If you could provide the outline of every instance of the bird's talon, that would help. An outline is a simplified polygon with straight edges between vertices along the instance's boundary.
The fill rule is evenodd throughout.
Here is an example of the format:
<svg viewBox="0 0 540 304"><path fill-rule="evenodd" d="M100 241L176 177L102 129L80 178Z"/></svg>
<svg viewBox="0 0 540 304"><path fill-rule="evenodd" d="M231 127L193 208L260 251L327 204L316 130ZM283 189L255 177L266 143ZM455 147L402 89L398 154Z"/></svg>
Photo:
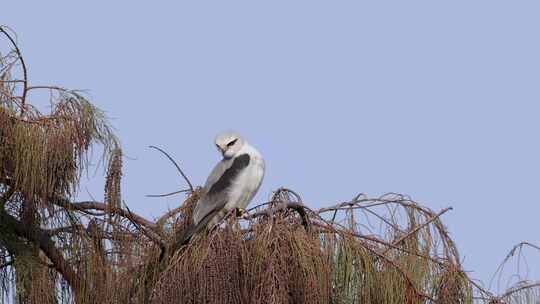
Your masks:
<svg viewBox="0 0 540 304"><path fill-rule="evenodd" d="M245 209L241 208L236 208L236 216L239 217L244 217L247 213Z"/></svg>

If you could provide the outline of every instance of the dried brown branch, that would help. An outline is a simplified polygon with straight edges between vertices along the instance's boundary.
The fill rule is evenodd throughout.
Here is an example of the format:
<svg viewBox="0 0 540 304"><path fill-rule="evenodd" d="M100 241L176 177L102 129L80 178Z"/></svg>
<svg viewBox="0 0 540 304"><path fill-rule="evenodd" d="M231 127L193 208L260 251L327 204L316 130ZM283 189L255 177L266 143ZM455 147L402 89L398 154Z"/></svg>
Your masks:
<svg viewBox="0 0 540 304"><path fill-rule="evenodd" d="M345 210L362 209L392 204L401 205L399 206L409 207L417 209L421 209L416 203L412 202L408 199L403 198L401 195L397 195L395 193L388 193L378 198L369 198L359 199L359 196L352 200L333 205L329 207L320 208L316 213L322 214L320 213L330 212L338 210ZM384 198L390 195L395 195L397 196L393 198ZM364 203L370 203L368 204L363 204Z"/></svg>
<svg viewBox="0 0 540 304"><path fill-rule="evenodd" d="M168 219L181 212L184 208L184 206L180 206L178 207L168 211L156 221L156 223L158 226L162 226Z"/></svg>
<svg viewBox="0 0 540 304"><path fill-rule="evenodd" d="M61 207L65 208L69 210L81 210L79 211L96 210L102 211L108 213L119 215L146 228L157 231L157 227L156 224L150 221L139 215L132 213L127 210L120 208L115 208L107 205L107 204L95 201L70 202L64 199L54 199L53 203Z"/></svg>
<svg viewBox="0 0 540 304"><path fill-rule="evenodd" d="M540 287L540 282L533 282L535 283L523 284L513 288L510 288L507 292L496 298L500 300L507 298L516 293L523 291L527 289L531 289L533 288Z"/></svg>
<svg viewBox="0 0 540 304"><path fill-rule="evenodd" d="M24 83L24 80L0 80L0 83Z"/></svg>
<svg viewBox="0 0 540 304"><path fill-rule="evenodd" d="M12 36L6 31L7 26L0 26L0 33L3 33L11 43L13 48L15 51L21 63L21 64L23 71L23 88L21 102L22 103L21 108L21 113L24 113L24 109L26 98L26 96L28 89L27 70L25 62L20 50L16 42Z"/></svg>
<svg viewBox="0 0 540 304"><path fill-rule="evenodd" d="M408 232L397 240L393 242L392 246L396 246L417 232L431 223L442 215L448 211L454 209L451 207L449 207L442 210L437 214L429 218L427 221L420 225L418 225L413 229ZM382 254L386 254L390 248L389 248L382 252Z"/></svg>
<svg viewBox="0 0 540 304"><path fill-rule="evenodd" d="M507 256L507 258L508 258L515 255L516 251L521 249L526 246L527 246L540 251L540 247L532 243L523 241L515 245L510 251Z"/></svg>
<svg viewBox="0 0 540 304"><path fill-rule="evenodd" d="M146 197L154 197L152 198L159 197L164 197L171 196L176 194L188 192L193 191L189 189L182 189L184 190L180 190L164 194L159 194L155 195L151 194L150 195L146 195Z"/></svg>
<svg viewBox="0 0 540 304"><path fill-rule="evenodd" d="M27 91L39 89L44 89L57 91L64 92L74 92L62 87L56 86L29 86L28 88L27 86Z"/></svg>
<svg viewBox="0 0 540 304"><path fill-rule="evenodd" d="M77 233L80 231L84 231L85 229L85 227L81 225L73 225L69 226L66 226L43 230L45 232L51 236L53 236L57 235L61 233Z"/></svg>
<svg viewBox="0 0 540 304"><path fill-rule="evenodd" d="M517 255L520 258L523 253L522 252L523 248L526 247L532 248L532 249L540 251L540 247L536 245L529 242L523 241L513 246L511 250L508 253L503 260L498 266L495 272L491 278L488 286L491 288L493 282L497 277L501 278L504 268L509 262L511 258Z"/></svg>
<svg viewBox="0 0 540 304"><path fill-rule="evenodd" d="M442 260L437 259L434 257L425 255L415 252L410 251L405 248L398 246L381 239L375 237L377 236L360 234L352 231L348 231L346 228L342 227L347 235L379 244L386 248L390 248L404 253L426 259L441 266L448 265ZM327 233L336 233L339 231L332 227L330 230L328 225L322 224L319 222L312 222L316 225L324 229L320 232Z"/></svg>
<svg viewBox="0 0 540 304"><path fill-rule="evenodd" d="M310 225L310 220L306 210L311 211L307 207L302 204L298 202L278 202L279 207L270 208L272 209L258 211L252 214L249 214L244 217L245 219L249 220L264 216L271 216L286 209L292 209L298 213L302 221L302 225L308 230Z"/></svg>
<svg viewBox="0 0 540 304"><path fill-rule="evenodd" d="M190 181L181 169L180 167L174 159L166 152L160 148L156 146L149 146L149 147L157 150L164 154L174 165L184 179L188 185L191 192L195 191L194 190L194 187L193 187L191 182Z"/></svg>
<svg viewBox="0 0 540 304"><path fill-rule="evenodd" d="M0 212L0 225L4 227L3 231L13 231L20 237L24 238L38 246L52 262L54 267L64 278L70 285L75 293L80 292L81 280L77 273L69 262L66 261L62 253L51 239L48 233L37 227L30 227L19 221L12 216L4 212Z"/></svg>
<svg viewBox="0 0 540 304"><path fill-rule="evenodd" d="M140 231L151 240L155 243L163 250L165 249L165 243L160 236L153 231L154 230L149 230L146 226L142 226L138 221L132 220L135 218L141 218L141 217L132 213L130 209L129 209L126 204L126 208L129 215L127 218L129 219L131 223L135 225L138 230ZM154 225L154 229L156 229L156 224L152 223Z"/></svg>

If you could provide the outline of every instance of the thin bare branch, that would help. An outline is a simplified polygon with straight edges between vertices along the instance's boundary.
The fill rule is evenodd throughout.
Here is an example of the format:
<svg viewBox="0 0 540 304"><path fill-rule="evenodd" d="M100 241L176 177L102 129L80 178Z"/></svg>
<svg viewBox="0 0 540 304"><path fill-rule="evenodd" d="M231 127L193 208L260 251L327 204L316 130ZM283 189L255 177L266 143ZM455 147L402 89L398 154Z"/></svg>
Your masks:
<svg viewBox="0 0 540 304"><path fill-rule="evenodd" d="M165 246L164 241L155 232L144 227L137 221L131 219L138 217L137 215L133 214L126 204L125 206L129 215L128 220L143 234L158 245L163 249Z"/></svg>
<svg viewBox="0 0 540 304"><path fill-rule="evenodd" d="M23 90L22 94L23 94L21 99L22 105L21 110L21 114L24 113L24 109L26 98L26 96L28 89L27 70L25 62L20 50L16 42L12 36L5 30L10 28L4 26L0 26L0 32L4 34L8 39L11 43L13 48L16 52L19 59L20 60L23 71Z"/></svg>
<svg viewBox="0 0 540 304"><path fill-rule="evenodd" d="M510 251L507 256L507 258L513 256L517 250L522 248L523 247L527 246L540 251L540 247L534 244L530 243L531 242L522 241L514 246Z"/></svg>
<svg viewBox="0 0 540 304"><path fill-rule="evenodd" d="M312 211L302 204L297 202L280 202L280 206L265 210L258 211L252 214L249 214L243 218L249 220L257 218L263 216L267 216L272 215L278 212L283 211L283 209L291 209L296 211L300 216L302 220L302 225L307 229L309 229L310 223L309 217L306 212L306 209L312 212Z"/></svg>
<svg viewBox="0 0 540 304"><path fill-rule="evenodd" d="M57 199L51 202L69 210L78 210L82 211L93 210L98 210L102 211L106 213L110 213L119 215L133 222L137 222L139 225L144 226L155 231L157 228L156 224L150 221L139 215L130 212L121 208L117 208L109 206L105 203L94 201L70 202L66 200L62 199Z"/></svg>
<svg viewBox="0 0 540 304"><path fill-rule="evenodd" d="M398 239L398 240L394 241L392 245L396 246L402 242L406 239L431 223L442 215L448 211L454 209L451 207L449 207L442 210L437 214L429 218L427 221L420 225L418 225L413 229L409 231L409 232ZM386 254L390 248L386 250L381 254Z"/></svg>
<svg viewBox="0 0 540 304"><path fill-rule="evenodd" d="M511 288L506 292L497 298L500 300L507 298L513 294L514 294L527 289L531 289L533 288L540 287L540 282L533 282L535 283L524 284Z"/></svg>
<svg viewBox="0 0 540 304"><path fill-rule="evenodd" d="M164 154L175 166L184 179L187 183L189 187L191 192L195 191L190 181L181 169L180 167L174 159L166 152L160 148L152 145L148 147L151 148L152 148L157 150Z"/></svg>
<svg viewBox="0 0 540 304"><path fill-rule="evenodd" d="M176 194L188 192L193 191L189 189L182 189L184 190L180 190L164 194L154 194L146 195L146 197L153 197L151 198L160 197L164 197L171 196Z"/></svg>
<svg viewBox="0 0 540 304"><path fill-rule="evenodd" d="M39 89L45 89L58 91L65 92L71 92L71 91L61 87L57 86L29 86L28 88L27 86L27 91Z"/></svg>
<svg viewBox="0 0 540 304"><path fill-rule="evenodd" d="M66 226L50 229L44 230L46 233L52 236L62 233L75 233L78 231L83 231L85 230L84 226L80 225L73 225L71 226Z"/></svg>

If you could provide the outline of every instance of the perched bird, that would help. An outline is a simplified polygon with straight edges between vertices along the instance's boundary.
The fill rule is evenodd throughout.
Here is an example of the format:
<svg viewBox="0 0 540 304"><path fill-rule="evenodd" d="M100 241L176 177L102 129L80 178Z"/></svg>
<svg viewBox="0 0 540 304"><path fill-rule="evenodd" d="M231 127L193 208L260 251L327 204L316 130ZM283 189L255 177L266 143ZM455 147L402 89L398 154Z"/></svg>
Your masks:
<svg viewBox="0 0 540 304"><path fill-rule="evenodd" d="M246 207L254 197L261 184L264 175L265 167L264 161L260 153L238 134L233 132L226 132L216 136L215 141L215 145L222 154L223 158L214 168L207 179L200 198L195 207L193 213L193 222L178 239L180 245L186 244L192 236L198 233L206 228L211 229L222 220L229 211L236 209L239 214L243 214Z"/></svg>

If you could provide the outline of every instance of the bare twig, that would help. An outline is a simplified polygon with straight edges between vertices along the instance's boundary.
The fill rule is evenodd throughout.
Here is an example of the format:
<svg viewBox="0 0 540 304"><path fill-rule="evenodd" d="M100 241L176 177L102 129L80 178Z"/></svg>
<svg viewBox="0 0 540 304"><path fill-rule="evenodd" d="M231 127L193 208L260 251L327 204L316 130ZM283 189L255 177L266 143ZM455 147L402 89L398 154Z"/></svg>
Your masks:
<svg viewBox="0 0 540 304"><path fill-rule="evenodd" d="M24 80L0 80L0 83L24 83Z"/></svg>
<svg viewBox="0 0 540 304"><path fill-rule="evenodd" d="M258 211L252 214L247 215L245 218L246 220L250 220L258 217L271 215L283 210L283 208L291 209L296 211L300 216L302 220L302 225L307 229L309 229L310 223L309 217L306 212L306 209L309 210L307 207L300 203L296 202L282 202L283 204L281 206L265 210Z"/></svg>
<svg viewBox="0 0 540 304"><path fill-rule="evenodd" d="M77 231L83 231L85 230L84 226L80 225L73 225L71 226L66 226L50 229L44 230L46 233L52 236L62 233L73 233Z"/></svg>
<svg viewBox="0 0 540 304"><path fill-rule="evenodd" d="M372 198L356 199L349 201L344 202L328 207L321 208L316 212L320 214L326 212L338 210L361 209L373 207L390 204L395 204L408 207L418 207L418 205L413 202L400 198L384 198L390 194L386 194L381 197L377 198ZM362 203L370 203L363 206Z"/></svg>
<svg viewBox="0 0 540 304"><path fill-rule="evenodd" d="M507 256L507 258L511 257L511 256L515 255L516 250L521 249L521 248L527 246L536 249L540 251L540 247L536 245L529 242L523 241L514 246L510 251Z"/></svg>
<svg viewBox="0 0 540 304"><path fill-rule="evenodd" d="M130 216L128 218L135 226L142 233L158 245L159 245L162 250L164 250L165 246L165 244L161 237L151 230L148 230L137 222L138 221L131 220L136 217L135 216L125 204L124 204Z"/></svg>
<svg viewBox="0 0 540 304"><path fill-rule="evenodd" d="M17 44L10 34L4 29L9 28L5 26L0 26L0 32L4 34L8 39L11 43L13 47L16 52L19 59L20 60L23 71L23 90L22 94L23 94L21 99L22 105L21 110L21 114L24 113L24 107L26 99L26 96L28 89L27 70L25 62L20 50Z"/></svg>
<svg viewBox="0 0 540 304"><path fill-rule="evenodd" d="M508 297L513 294L524 290L533 288L540 287L540 282L534 282L536 283L525 284L512 288L502 295L496 298L500 300Z"/></svg>
<svg viewBox="0 0 540 304"><path fill-rule="evenodd" d="M454 209L451 207L449 207L442 210L437 214L428 219L427 221L422 224L417 226L406 234L399 238L398 240L394 241L392 245L396 246L409 237L424 227L428 225L435 220L448 211ZM391 248L387 248L382 254L386 254L390 249Z"/></svg>
<svg viewBox="0 0 540 304"><path fill-rule="evenodd" d="M523 241L519 243L513 246L501 263L500 263L495 272L492 276L489 283L489 287L490 289L493 283L493 282L498 275L499 275L499 279L504 267L511 258L515 255L517 250L519 255L520 253L521 255L521 250L526 246L540 251L540 247L536 245L529 242Z"/></svg>
<svg viewBox="0 0 540 304"><path fill-rule="evenodd" d="M154 194L146 195L146 197L153 197L151 198L160 197L164 197L171 196L176 194L188 192L193 190L187 189L182 189L184 190L180 190L164 194Z"/></svg>
<svg viewBox="0 0 540 304"><path fill-rule="evenodd" d="M184 179L187 183L189 187L191 192L193 192L194 189L190 181L173 158L167 153L165 151L158 147L150 145L149 147L157 150L164 154L175 166Z"/></svg>
<svg viewBox="0 0 540 304"><path fill-rule="evenodd" d="M29 86L28 88L27 86L27 91L38 89L46 89L59 91L64 92L73 92L71 91L66 89L58 86Z"/></svg>
<svg viewBox="0 0 540 304"><path fill-rule="evenodd" d="M279 197L279 195L283 194L287 195L291 194L295 197L297 202L303 205L303 203L302 199L300 195L294 191L284 187L280 187L275 193L274 197Z"/></svg>
<svg viewBox="0 0 540 304"><path fill-rule="evenodd" d="M164 224L169 218L180 212L181 212L184 207L183 205L180 206L175 208L171 210L170 210L158 219L157 218L156 225L160 226Z"/></svg>
<svg viewBox="0 0 540 304"><path fill-rule="evenodd" d="M106 213L110 213L119 215L133 222L136 222L140 225L144 226L153 230L156 230L157 228L156 224L146 219L139 215L130 212L121 208L111 207L104 203L94 201L72 202L62 199L55 199L53 203L64 208L77 210L85 212L90 209L91 210L98 210L102 211Z"/></svg>

